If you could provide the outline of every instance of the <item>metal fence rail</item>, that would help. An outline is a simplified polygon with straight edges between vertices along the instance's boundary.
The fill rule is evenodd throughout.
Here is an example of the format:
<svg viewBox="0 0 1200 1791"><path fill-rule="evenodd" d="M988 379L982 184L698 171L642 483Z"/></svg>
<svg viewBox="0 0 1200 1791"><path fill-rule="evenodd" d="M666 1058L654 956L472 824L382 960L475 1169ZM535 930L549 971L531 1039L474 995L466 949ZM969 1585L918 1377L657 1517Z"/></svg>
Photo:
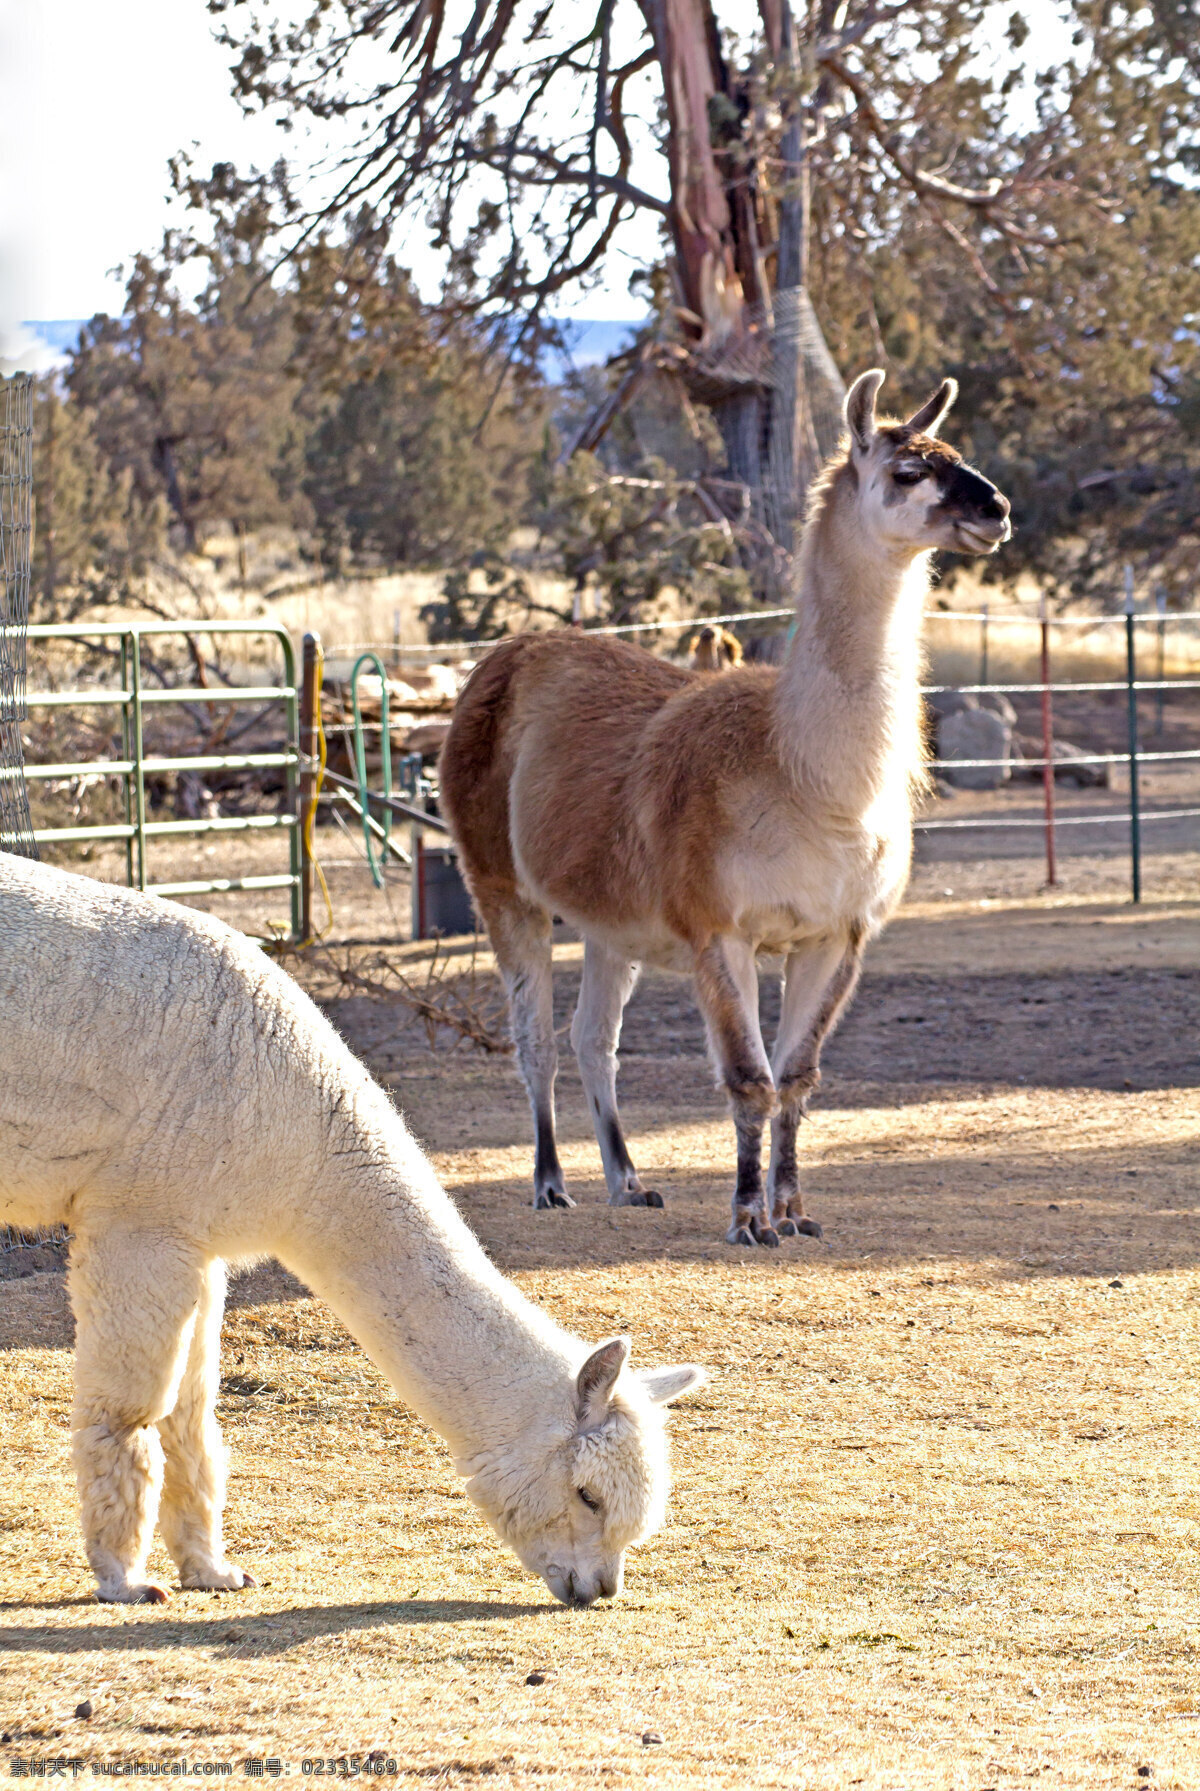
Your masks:
<svg viewBox="0 0 1200 1791"><path fill-rule="evenodd" d="M124 822L85 826L35 829L32 837L39 843L110 840L125 844L127 883L164 897L281 888L290 890L293 938L301 939L301 845L297 814L297 788L300 764L295 654L290 636L284 627L259 621L173 621L33 625L29 630L31 640L119 641L120 687L28 692L29 709L120 708L121 756L114 759L26 766L24 775L31 780L57 780L84 775L121 779L125 813ZM146 636L257 635L276 642L284 658L284 684L145 689L141 642ZM180 755L146 754L143 745L143 719L147 705L281 703L284 709L285 743L283 751ZM281 814L157 821L148 819L145 781L148 773L275 768L285 771L286 804ZM152 883L149 876L148 842L158 837L275 831L288 833L288 870L246 877Z"/></svg>

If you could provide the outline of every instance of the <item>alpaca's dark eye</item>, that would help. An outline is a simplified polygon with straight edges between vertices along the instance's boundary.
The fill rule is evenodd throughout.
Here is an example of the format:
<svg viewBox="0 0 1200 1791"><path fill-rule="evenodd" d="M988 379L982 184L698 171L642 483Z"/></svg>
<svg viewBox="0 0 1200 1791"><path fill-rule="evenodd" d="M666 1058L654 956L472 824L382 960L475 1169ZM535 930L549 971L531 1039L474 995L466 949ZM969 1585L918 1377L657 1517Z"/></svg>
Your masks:
<svg viewBox="0 0 1200 1791"><path fill-rule="evenodd" d="M600 1510L600 1503L589 1491L583 1488L577 1489L579 1497L589 1510L598 1513Z"/></svg>
<svg viewBox="0 0 1200 1791"><path fill-rule="evenodd" d="M927 469L923 466L912 466L894 469L892 476L895 482L902 485L914 485L926 477Z"/></svg>

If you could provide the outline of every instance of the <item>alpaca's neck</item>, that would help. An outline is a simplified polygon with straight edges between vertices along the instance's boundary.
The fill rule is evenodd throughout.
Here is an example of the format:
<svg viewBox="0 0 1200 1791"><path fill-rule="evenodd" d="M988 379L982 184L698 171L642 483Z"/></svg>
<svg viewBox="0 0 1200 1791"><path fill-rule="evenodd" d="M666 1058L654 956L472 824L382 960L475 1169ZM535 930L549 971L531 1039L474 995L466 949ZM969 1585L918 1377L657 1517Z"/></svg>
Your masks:
<svg viewBox="0 0 1200 1791"><path fill-rule="evenodd" d="M776 691L776 738L781 758L801 783L817 787L835 806L860 815L879 801L908 803L922 761L920 723L920 619L928 587L928 554L888 554L863 539L834 491L825 510L815 518L802 545L795 629Z"/></svg>
<svg viewBox="0 0 1200 1791"><path fill-rule="evenodd" d="M345 1135L330 1138L317 1182L289 1208L275 1252L329 1304L407 1403L446 1440L460 1469L492 1455L570 1390L570 1379L585 1352L495 1269L456 1211L385 1096L363 1080L352 1116L337 1122Z"/></svg>

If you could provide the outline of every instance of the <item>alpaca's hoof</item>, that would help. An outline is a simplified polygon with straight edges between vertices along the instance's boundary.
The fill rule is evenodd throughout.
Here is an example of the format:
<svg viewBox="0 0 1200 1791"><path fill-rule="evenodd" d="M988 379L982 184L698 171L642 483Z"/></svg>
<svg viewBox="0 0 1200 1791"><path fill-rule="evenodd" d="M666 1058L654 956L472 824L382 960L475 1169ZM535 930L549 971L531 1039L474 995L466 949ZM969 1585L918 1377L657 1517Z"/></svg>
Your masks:
<svg viewBox="0 0 1200 1791"><path fill-rule="evenodd" d="M755 1238L758 1244L771 1248L778 1248L780 1243L780 1235L770 1224L755 1226Z"/></svg>
<svg viewBox="0 0 1200 1791"><path fill-rule="evenodd" d="M554 1208L565 1209L573 1208L576 1203L565 1191L547 1188L536 1192L533 1204L536 1210L546 1210Z"/></svg>
<svg viewBox="0 0 1200 1791"><path fill-rule="evenodd" d="M169 1600L169 1594L166 1588L155 1582L140 1584L130 1584L113 1591L97 1590L97 1601L127 1604L166 1604Z"/></svg>
<svg viewBox="0 0 1200 1791"><path fill-rule="evenodd" d="M735 1223L726 1234L726 1242L733 1245L742 1245L753 1246L756 1241L752 1232L748 1226L740 1225Z"/></svg>
<svg viewBox="0 0 1200 1791"><path fill-rule="evenodd" d="M185 1590L220 1591L235 1591L256 1587L257 1582L248 1572L228 1562L220 1566L200 1567L180 1575L181 1588Z"/></svg>
<svg viewBox="0 0 1200 1791"><path fill-rule="evenodd" d="M647 1208L664 1209L666 1205L661 1194L653 1190L647 1190L639 1199L638 1204L644 1204Z"/></svg>
<svg viewBox="0 0 1200 1791"><path fill-rule="evenodd" d="M623 1191L609 1196L609 1204L618 1207L630 1207L663 1209L665 1205L663 1198L657 1191L639 1189L635 1191Z"/></svg>

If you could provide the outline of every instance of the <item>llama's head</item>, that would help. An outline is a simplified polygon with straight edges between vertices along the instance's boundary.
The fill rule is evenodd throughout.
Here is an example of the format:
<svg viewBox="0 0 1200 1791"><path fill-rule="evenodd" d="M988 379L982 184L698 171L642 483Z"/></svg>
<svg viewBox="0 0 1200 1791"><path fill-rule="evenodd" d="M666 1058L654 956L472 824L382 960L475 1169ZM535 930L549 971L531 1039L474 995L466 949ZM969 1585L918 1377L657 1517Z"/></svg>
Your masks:
<svg viewBox="0 0 1200 1791"><path fill-rule="evenodd" d="M1011 535L1008 499L988 480L963 462L962 456L935 433L957 397L957 383L950 378L905 422L876 418L876 398L885 376L877 368L860 375L847 394L845 413L850 438L846 467L856 480L858 524L886 550L915 554L937 548L972 554L990 554Z"/></svg>
<svg viewBox="0 0 1200 1791"><path fill-rule="evenodd" d="M627 1371L629 1341L621 1336L601 1345L587 1357L558 1403L545 1412L542 1422L526 1427L505 1450L474 1466L467 1490L500 1537L564 1604L583 1606L621 1591L626 1549L651 1535L663 1520L669 1485L664 1407L703 1382L704 1370L688 1364L635 1373Z"/></svg>

